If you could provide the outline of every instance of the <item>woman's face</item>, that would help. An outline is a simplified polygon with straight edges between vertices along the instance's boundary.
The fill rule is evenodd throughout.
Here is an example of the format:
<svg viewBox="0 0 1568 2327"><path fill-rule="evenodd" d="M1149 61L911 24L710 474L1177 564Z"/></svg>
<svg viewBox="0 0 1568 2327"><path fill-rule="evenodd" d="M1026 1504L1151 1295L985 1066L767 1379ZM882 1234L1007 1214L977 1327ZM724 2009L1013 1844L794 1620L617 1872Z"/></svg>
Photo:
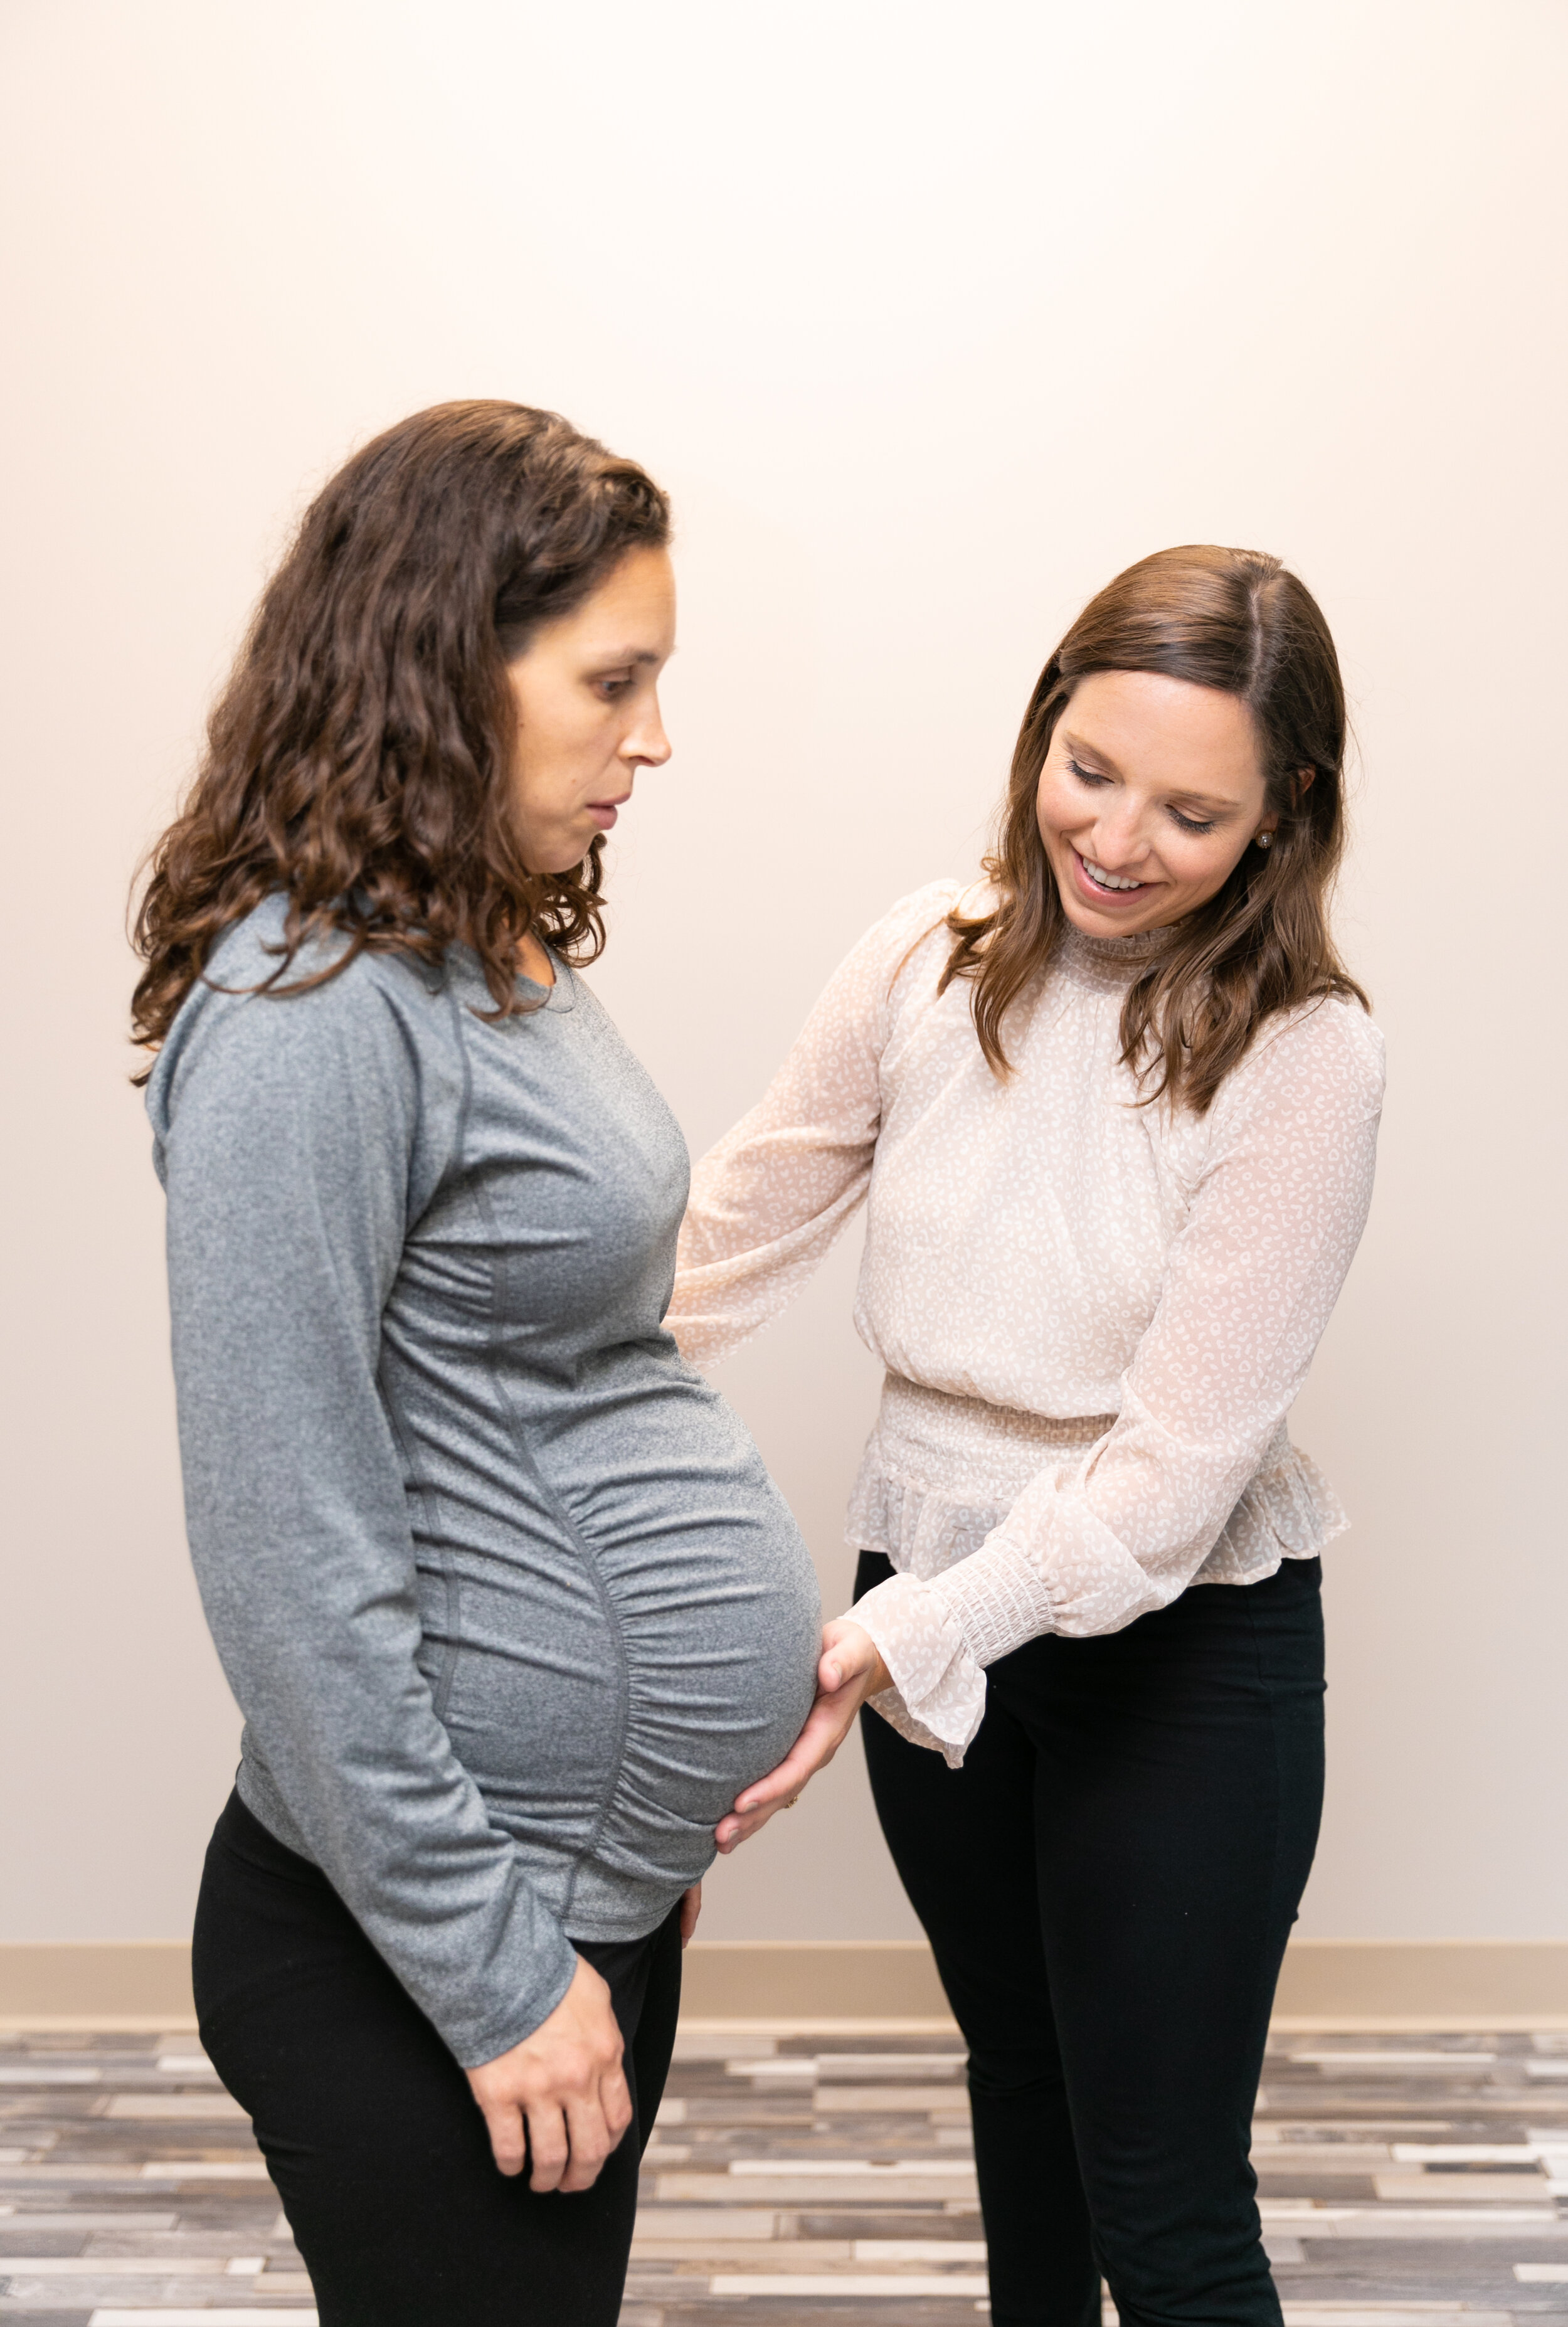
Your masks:
<svg viewBox="0 0 1568 2327"><path fill-rule="evenodd" d="M514 782L515 808L523 859L532 873L565 873L582 863L595 835L611 829L641 767L662 765L671 755L658 702L658 681L675 644L676 596L671 561L664 549L640 548L630 552L579 608L540 630L508 668L518 714Z"/></svg>
<svg viewBox="0 0 1568 2327"><path fill-rule="evenodd" d="M1150 672L1105 671L1080 679L1059 718L1038 788L1039 828L1069 920L1090 936L1125 935L1168 926L1215 896L1257 834L1275 830L1278 817L1265 809L1265 790L1250 712L1240 699L1218 690Z"/></svg>

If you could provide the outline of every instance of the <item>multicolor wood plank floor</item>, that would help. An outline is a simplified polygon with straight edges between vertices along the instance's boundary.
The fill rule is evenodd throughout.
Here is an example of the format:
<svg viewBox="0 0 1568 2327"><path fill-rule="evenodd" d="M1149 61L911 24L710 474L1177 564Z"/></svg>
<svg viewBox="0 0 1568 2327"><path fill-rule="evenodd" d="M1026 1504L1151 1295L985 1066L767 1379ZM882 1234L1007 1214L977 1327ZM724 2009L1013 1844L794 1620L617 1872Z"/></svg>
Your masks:
<svg viewBox="0 0 1568 2327"><path fill-rule="evenodd" d="M985 2264L958 2041L945 2027L686 2027L649 2163L622 2327L836 2327L854 2317L884 2327L971 2327L985 2307ZM1264 2222L1290 2327L1496 2327L1568 2312L1568 2033L1275 2036L1260 2098L1255 2145ZM311 2292L243 2117L218 2083L190 2033L102 2031L0 2033L0 2320L38 2327L208 2327L275 2319L310 2327Z"/></svg>

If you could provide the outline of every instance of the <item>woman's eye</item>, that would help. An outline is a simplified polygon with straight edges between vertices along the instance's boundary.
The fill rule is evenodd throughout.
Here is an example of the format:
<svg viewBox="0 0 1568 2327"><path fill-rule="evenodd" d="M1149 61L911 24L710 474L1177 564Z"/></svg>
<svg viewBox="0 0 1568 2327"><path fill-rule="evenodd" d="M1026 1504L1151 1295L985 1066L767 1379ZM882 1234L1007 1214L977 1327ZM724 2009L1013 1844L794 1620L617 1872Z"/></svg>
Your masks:
<svg viewBox="0 0 1568 2327"><path fill-rule="evenodd" d="M1084 768L1069 756L1068 762L1069 769L1080 782L1091 786L1100 786L1109 781L1108 778Z"/></svg>
<svg viewBox="0 0 1568 2327"><path fill-rule="evenodd" d="M1181 830L1199 835L1209 833L1215 828L1213 821L1191 818L1173 808L1168 810L1173 820Z"/></svg>
<svg viewBox="0 0 1568 2327"><path fill-rule="evenodd" d="M600 690L606 699L613 699L629 689L632 683L629 677L602 678L597 683Z"/></svg>

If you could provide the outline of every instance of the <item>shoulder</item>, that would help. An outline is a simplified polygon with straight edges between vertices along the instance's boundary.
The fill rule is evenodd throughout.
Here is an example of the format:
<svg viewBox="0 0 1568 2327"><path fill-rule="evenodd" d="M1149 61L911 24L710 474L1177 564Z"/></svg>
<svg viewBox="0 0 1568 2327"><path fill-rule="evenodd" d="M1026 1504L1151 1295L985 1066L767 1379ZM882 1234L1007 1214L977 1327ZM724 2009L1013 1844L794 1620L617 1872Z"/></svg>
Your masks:
<svg viewBox="0 0 1568 2327"><path fill-rule="evenodd" d="M854 951L886 962L891 975L896 975L901 966L929 948L936 952L945 951L947 918L966 893L983 894L982 883L966 892L966 884L951 877L931 882L899 900L864 934Z"/></svg>
<svg viewBox="0 0 1568 2327"><path fill-rule="evenodd" d="M337 1008L345 1014L402 1004L418 991L438 992L445 982L444 973L429 973L411 956L384 951L365 951L348 960L352 942L341 930L309 933L285 967L286 900L275 892L222 933L185 1005L248 1006L257 1003L302 1002L329 1007L328 997L337 997Z"/></svg>
<svg viewBox="0 0 1568 2327"><path fill-rule="evenodd" d="M807 1027L852 1022L863 1027L878 1045L885 1041L892 1023L916 993L933 994L946 954L946 918L962 892L962 883L949 880L931 883L899 900L864 932L843 960L819 997Z"/></svg>
<svg viewBox="0 0 1568 2327"><path fill-rule="evenodd" d="M916 935L940 928L957 904L966 896L984 896L985 883L977 883L966 885L954 877L944 877L929 883L898 901L876 927Z"/></svg>
<svg viewBox="0 0 1568 2327"><path fill-rule="evenodd" d="M1256 1047L1260 1053L1276 1052L1280 1066L1331 1075L1336 1080L1355 1084L1381 1097L1385 1073L1384 1035L1366 1010L1354 1000L1329 995L1282 1014L1262 1030Z"/></svg>
<svg viewBox="0 0 1568 2327"><path fill-rule="evenodd" d="M272 1084L296 1087L334 1075L355 1080L416 1080L421 1061L453 1045L452 1015L441 977L406 957L363 953L339 967L350 943L336 931L308 939L284 967L285 900L271 896L222 935L175 1020L150 1078L146 1100L156 1129L165 1129L191 1079L231 1085L236 1098Z"/></svg>
<svg viewBox="0 0 1568 2327"><path fill-rule="evenodd" d="M1330 995L1299 1005L1265 1022L1246 1058L1227 1079L1216 1105L1228 1114L1246 1113L1253 1107L1293 1100L1304 1107L1376 1117L1381 1107L1386 1079L1384 1035L1366 1011L1353 1000Z"/></svg>

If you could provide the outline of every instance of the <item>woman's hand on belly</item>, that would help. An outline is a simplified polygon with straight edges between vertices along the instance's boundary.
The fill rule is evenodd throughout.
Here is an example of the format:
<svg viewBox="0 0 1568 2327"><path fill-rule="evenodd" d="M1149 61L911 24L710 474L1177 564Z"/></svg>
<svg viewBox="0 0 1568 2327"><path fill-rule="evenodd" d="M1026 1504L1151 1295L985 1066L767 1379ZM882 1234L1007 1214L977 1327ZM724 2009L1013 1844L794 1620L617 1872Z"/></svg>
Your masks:
<svg viewBox="0 0 1568 2327"><path fill-rule="evenodd" d="M528 2037L496 2059L467 2072L475 2098L486 2119L496 2163L502 2174L517 2176L532 2153L531 2188L537 2191L577 2191L590 2187L632 2119L631 2103L621 2064L622 2041L606 1981L582 1958L563 2000Z"/></svg>
<svg viewBox="0 0 1568 2327"><path fill-rule="evenodd" d="M854 1621L840 1619L824 1627L816 1698L798 1738L785 1761L737 1798L733 1812L719 1822L714 1836L719 1852L727 1854L759 1830L779 1808L791 1806L809 1779L830 1762L845 1739L863 1702L892 1686L891 1677L869 1634Z"/></svg>

